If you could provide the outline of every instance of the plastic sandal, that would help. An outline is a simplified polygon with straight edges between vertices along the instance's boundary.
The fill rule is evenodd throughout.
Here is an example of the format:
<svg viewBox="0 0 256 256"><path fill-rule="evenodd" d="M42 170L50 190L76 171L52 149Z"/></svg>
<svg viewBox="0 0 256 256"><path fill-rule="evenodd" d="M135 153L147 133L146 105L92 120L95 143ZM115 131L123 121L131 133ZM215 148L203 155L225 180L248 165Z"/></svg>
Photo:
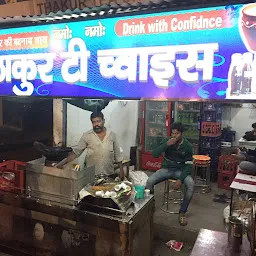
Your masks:
<svg viewBox="0 0 256 256"><path fill-rule="evenodd" d="M187 219L188 218L186 218L184 213L180 213L179 216L179 224L182 226L186 226L188 224Z"/></svg>

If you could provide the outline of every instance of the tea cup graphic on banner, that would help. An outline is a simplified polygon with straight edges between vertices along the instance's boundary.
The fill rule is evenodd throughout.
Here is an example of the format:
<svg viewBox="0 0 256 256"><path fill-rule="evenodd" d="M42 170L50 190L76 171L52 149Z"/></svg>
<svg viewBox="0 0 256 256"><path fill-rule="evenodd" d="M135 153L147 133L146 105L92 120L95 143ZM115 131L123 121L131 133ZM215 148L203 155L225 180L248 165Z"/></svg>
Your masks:
<svg viewBox="0 0 256 256"><path fill-rule="evenodd" d="M240 16L240 23L239 21L240 34L245 45L248 50L255 53L256 51L256 3L252 3L254 4L249 4L244 7L241 11Z"/></svg>

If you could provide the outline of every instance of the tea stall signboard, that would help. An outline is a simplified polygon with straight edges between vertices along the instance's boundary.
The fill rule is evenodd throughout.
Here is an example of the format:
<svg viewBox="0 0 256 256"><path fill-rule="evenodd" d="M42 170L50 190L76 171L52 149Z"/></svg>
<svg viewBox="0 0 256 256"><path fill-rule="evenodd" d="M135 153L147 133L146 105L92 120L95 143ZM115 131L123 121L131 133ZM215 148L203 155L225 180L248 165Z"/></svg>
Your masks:
<svg viewBox="0 0 256 256"><path fill-rule="evenodd" d="M99 98L103 97L168 99L208 99L212 100L235 99L251 100L256 98L256 3L246 5L224 6L211 8L149 14L93 20L16 28L5 30L0 30L0 95L67 97L76 97Z"/></svg>

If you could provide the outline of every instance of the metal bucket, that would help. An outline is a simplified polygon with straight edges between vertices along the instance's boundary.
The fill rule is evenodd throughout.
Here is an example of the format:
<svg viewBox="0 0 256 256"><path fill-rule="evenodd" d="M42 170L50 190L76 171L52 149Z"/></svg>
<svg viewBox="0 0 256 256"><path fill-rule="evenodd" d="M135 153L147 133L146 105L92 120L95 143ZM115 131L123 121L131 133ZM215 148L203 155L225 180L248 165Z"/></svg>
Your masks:
<svg viewBox="0 0 256 256"><path fill-rule="evenodd" d="M229 249L233 252L240 252L243 236L243 221L239 218L234 216L230 216L232 217L229 217L228 234L228 241Z"/></svg>

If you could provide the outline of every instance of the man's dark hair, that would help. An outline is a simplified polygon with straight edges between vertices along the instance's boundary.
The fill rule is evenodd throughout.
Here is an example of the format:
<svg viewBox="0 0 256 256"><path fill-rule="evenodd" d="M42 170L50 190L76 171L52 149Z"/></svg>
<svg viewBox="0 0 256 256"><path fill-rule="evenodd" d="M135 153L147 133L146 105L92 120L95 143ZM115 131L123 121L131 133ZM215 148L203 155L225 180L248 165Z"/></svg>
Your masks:
<svg viewBox="0 0 256 256"><path fill-rule="evenodd" d="M183 123L177 122L173 123L171 126L171 130L174 130L175 129L182 133L184 132L184 128L182 124Z"/></svg>
<svg viewBox="0 0 256 256"><path fill-rule="evenodd" d="M252 128L256 128L256 123L253 123L252 126Z"/></svg>
<svg viewBox="0 0 256 256"><path fill-rule="evenodd" d="M104 116L102 112L93 112L90 117L91 121L92 121L93 118L97 118L98 117L102 119L103 120L104 120Z"/></svg>

